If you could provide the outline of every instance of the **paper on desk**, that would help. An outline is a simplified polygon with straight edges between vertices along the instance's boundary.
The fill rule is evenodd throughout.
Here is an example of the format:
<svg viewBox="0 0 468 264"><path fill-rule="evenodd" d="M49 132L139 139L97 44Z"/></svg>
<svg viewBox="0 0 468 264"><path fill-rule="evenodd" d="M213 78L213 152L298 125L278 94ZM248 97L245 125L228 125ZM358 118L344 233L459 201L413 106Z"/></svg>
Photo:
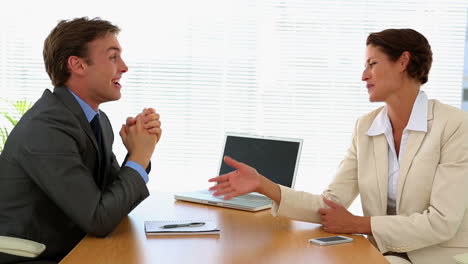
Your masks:
<svg viewBox="0 0 468 264"><path fill-rule="evenodd" d="M216 222L211 220L207 221L205 220L191 220L183 221L177 220L179 221L145 221L145 231L147 235L188 235L211 234L219 234L220 232ZM191 222L204 222L205 225L197 227L187 227L165 228L161 227L165 225L180 224L189 223Z"/></svg>

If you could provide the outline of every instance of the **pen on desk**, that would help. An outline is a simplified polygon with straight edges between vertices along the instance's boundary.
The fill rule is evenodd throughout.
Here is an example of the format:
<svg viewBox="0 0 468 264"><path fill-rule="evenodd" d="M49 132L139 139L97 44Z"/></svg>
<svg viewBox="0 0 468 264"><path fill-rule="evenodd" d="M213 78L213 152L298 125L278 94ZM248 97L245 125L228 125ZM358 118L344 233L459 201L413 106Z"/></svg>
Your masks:
<svg viewBox="0 0 468 264"><path fill-rule="evenodd" d="M203 222L192 222L190 223L178 224L174 224L164 225L160 227L166 229L181 227L199 227L205 225L205 223Z"/></svg>

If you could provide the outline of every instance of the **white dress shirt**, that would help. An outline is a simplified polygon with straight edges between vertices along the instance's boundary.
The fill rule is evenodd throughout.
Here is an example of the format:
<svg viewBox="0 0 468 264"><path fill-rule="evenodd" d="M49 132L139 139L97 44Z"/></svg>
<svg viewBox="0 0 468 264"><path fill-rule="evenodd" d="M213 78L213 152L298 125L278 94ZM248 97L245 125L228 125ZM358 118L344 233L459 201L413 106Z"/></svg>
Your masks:
<svg viewBox="0 0 468 264"><path fill-rule="evenodd" d="M400 167L400 163L403 159L405 148L410 130L417 131L427 132L428 123L427 125L428 100L427 95L422 91L420 91L415 101L407 126L404 128L400 145L399 155L397 157L395 148L393 135L392 126L388 116L387 106L384 106L381 112L377 115L367 133L370 136L375 136L384 134L386 138L388 146L388 189L387 187L388 197L387 206L391 209L390 211L396 212L396 205L397 193L398 179Z"/></svg>

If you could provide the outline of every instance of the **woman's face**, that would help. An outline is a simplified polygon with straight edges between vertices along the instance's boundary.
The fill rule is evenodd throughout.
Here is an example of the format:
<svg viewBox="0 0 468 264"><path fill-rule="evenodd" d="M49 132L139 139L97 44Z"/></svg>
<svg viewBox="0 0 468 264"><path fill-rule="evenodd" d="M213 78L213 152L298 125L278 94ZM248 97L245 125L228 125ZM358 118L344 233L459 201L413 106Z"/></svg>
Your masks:
<svg viewBox="0 0 468 264"><path fill-rule="evenodd" d="M389 57L376 46L367 45L365 68L362 75L362 80L366 82L369 96L369 102L386 102L393 96L397 96L397 92L401 88L402 78L402 66L398 59L395 63L389 59Z"/></svg>

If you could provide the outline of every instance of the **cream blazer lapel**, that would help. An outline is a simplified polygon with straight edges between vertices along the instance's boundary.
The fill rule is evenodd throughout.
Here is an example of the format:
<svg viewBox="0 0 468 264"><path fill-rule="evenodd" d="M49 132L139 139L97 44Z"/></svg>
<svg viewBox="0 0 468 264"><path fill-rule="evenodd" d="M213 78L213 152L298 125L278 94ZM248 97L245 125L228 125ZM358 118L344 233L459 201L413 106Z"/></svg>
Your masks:
<svg viewBox="0 0 468 264"><path fill-rule="evenodd" d="M388 191L387 193L388 179L388 144L386 138L384 134L381 134L373 137L374 154L375 168L376 169L375 173L378 183L380 196L381 206L378 210L379 215L386 215L387 201Z"/></svg>
<svg viewBox="0 0 468 264"><path fill-rule="evenodd" d="M398 179L396 209L398 214L401 195L403 192L403 190L408 173L415 156L421 146L423 141L426 136L427 132L417 131L409 131L409 133L406 147L405 148L405 152L401 164ZM430 129L432 124L433 114L433 101L429 101L428 106L428 132Z"/></svg>

